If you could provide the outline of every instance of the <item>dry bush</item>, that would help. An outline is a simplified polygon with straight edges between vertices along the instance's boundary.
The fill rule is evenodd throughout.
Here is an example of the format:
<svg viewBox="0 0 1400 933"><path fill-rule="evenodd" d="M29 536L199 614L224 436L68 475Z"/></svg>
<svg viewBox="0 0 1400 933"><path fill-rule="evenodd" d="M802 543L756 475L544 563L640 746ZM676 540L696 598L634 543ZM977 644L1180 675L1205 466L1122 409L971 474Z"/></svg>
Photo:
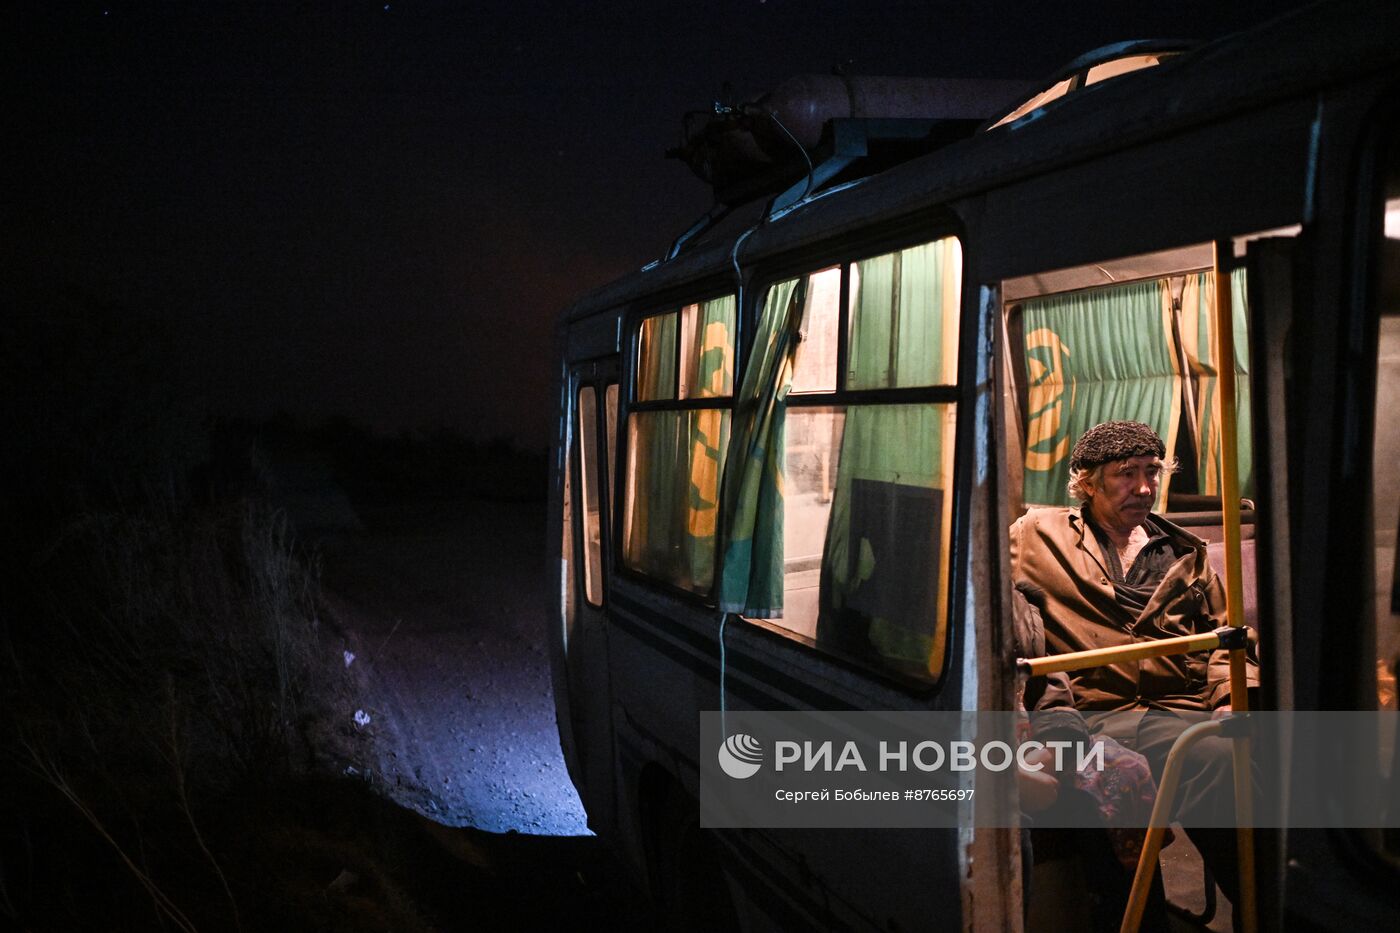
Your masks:
<svg viewBox="0 0 1400 933"><path fill-rule="evenodd" d="M88 517L72 526L43 563L50 631L40 665L58 688L65 724L86 738L86 751L95 766L133 756L172 767L182 761L186 780L204 789L270 781L286 774L307 714L308 688L317 670L318 582L315 565L297 557L285 520L253 502L192 513L161 506L134 513Z"/></svg>
<svg viewBox="0 0 1400 933"><path fill-rule="evenodd" d="M16 389L6 394L6 443L0 446L0 562L10 572L0 590L0 930L234 930L305 926L294 903L269 902L265 853L271 813L290 827L315 807L279 808L292 779L364 738L348 726L352 702L338 644L321 633L317 563L298 546L285 519L261 502L244 435L219 431L199 401L200 384L170 325L141 308L32 281L10 291L15 314L0 315L0 367ZM311 884L313 903L334 874Z"/></svg>
<svg viewBox="0 0 1400 933"><path fill-rule="evenodd" d="M141 510L88 516L71 524L37 563L27 617L4 629L3 672L8 751L40 790L54 791L98 843L148 896L154 910L176 929L194 928L179 897L167 893L168 880L187 889L191 863L202 865L200 886L221 903L218 926L238 927L238 897L204 828L235 797L243 807L310 762L309 729L325 719L338 689L331 650L319 643L317 564L299 554L284 518L259 503L244 502L205 510L160 503ZM27 844L51 831L44 825L29 825L22 803L11 816L24 827ZM4 886L12 902L24 899L13 881Z"/></svg>

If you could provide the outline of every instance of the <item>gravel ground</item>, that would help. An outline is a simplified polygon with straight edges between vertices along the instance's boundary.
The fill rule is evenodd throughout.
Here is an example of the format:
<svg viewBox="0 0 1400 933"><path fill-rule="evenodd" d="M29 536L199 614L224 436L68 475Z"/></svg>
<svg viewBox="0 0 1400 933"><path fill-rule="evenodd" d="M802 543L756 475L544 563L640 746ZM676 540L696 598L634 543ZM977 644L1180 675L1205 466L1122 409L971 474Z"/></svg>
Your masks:
<svg viewBox="0 0 1400 933"><path fill-rule="evenodd" d="M563 761L558 742L545 637L543 504L463 500L356 507L364 531L333 535L322 540L323 585L327 600L344 634L362 700L344 715L367 714L375 760L345 763L392 799L442 824L488 831L570 836L587 834L586 818Z"/></svg>
<svg viewBox="0 0 1400 933"><path fill-rule="evenodd" d="M544 505L536 503L461 500L354 506L358 525L319 538L325 602L354 659L347 664L355 700L343 711L356 742L340 743L348 760L335 763L341 775L360 781L399 807L423 816L406 829L373 834L372 850L401 838L407 864L428 866L401 870L406 897L446 930L609 929L623 933L653 928L655 917L602 840L591 834L559 747L545 638L544 563ZM392 814L379 814L378 822L393 829Z"/></svg>

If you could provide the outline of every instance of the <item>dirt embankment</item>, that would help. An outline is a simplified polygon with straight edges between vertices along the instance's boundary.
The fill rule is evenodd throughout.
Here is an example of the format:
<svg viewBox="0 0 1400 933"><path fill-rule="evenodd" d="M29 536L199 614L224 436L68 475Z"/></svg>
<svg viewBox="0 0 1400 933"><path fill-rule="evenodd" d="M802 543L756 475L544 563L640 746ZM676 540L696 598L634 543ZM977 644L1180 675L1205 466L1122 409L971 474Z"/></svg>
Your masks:
<svg viewBox="0 0 1400 933"><path fill-rule="evenodd" d="M360 508L366 532L335 536L322 544L323 584L326 598L347 637L348 664L365 693L357 709L344 711L348 722L360 711L362 727L376 738L377 761L349 764L386 795L446 825L550 835L580 835L588 832L582 807L570 782L559 749L544 639L543 520L541 505L467 500Z"/></svg>
<svg viewBox="0 0 1400 933"><path fill-rule="evenodd" d="M320 544L324 598L345 641L344 655L356 698L342 713L357 741L345 744L349 757L336 768L418 815L418 835L474 879L495 878L500 892L523 886L533 903L516 920L575 922L583 915L616 928L642 928L645 914L604 844L591 834L559 749L545 640L543 504L462 500L357 507L362 529L327 536Z"/></svg>

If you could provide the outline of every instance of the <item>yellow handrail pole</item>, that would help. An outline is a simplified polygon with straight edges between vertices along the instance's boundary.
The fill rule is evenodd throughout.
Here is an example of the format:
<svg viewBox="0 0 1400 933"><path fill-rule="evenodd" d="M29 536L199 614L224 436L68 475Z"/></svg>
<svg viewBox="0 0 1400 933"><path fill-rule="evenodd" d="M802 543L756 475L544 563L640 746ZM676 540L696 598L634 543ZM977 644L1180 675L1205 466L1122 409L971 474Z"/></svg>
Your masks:
<svg viewBox="0 0 1400 933"><path fill-rule="evenodd" d="M1181 653L1214 649L1220 646L1220 636L1217 632L1160 639L1112 647L1099 648L1029 659L1017 659L1018 669L1028 676L1041 676L1046 674L1099 667L1111 664Z"/></svg>
<svg viewBox="0 0 1400 933"><path fill-rule="evenodd" d="M1214 243L1215 327L1215 357L1218 376L1216 399L1220 416L1221 490L1226 568L1226 589L1229 624L1243 625L1243 598L1240 535L1240 497L1239 490L1236 391L1234 356L1232 298L1230 275L1221 250L1230 248L1228 241Z"/></svg>
<svg viewBox="0 0 1400 933"><path fill-rule="evenodd" d="M1256 872L1253 839L1251 740L1245 736L1233 741L1233 772L1237 817L1237 852L1241 917L1245 933L1257 933L1257 907L1255 883ZM1230 653L1231 706L1236 712L1245 713L1249 708L1246 673L1245 649L1236 647Z"/></svg>
<svg viewBox="0 0 1400 933"><path fill-rule="evenodd" d="M1220 734L1224 726L1218 721L1212 720L1191 725L1178 736L1166 761L1133 882L1120 933L1137 933L1145 910L1152 879L1155 873L1162 840L1170 818L1171 802L1175 796L1187 750L1192 744L1207 736Z"/></svg>
<svg viewBox="0 0 1400 933"><path fill-rule="evenodd" d="M1238 449L1231 276L1227 266L1227 250L1233 251L1231 241L1214 242L1215 354L1218 381L1216 397L1220 415L1221 490L1226 567L1226 587L1228 624L1241 626L1244 620L1240 534L1240 499L1238 465ZM1256 933L1257 928L1252 827L1252 770L1249 765L1250 749L1248 739L1240 739L1233 744L1235 794L1238 817L1237 842L1239 870L1240 911L1246 933ZM1237 649L1230 652L1231 688L1231 707L1242 712L1248 711L1243 649Z"/></svg>

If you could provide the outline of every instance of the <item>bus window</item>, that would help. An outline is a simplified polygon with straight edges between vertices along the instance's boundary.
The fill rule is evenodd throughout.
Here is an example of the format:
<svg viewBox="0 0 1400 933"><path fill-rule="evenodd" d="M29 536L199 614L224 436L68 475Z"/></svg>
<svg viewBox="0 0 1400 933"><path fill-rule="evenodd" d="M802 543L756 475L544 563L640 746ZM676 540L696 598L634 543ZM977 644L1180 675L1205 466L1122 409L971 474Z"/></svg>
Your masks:
<svg viewBox="0 0 1400 933"><path fill-rule="evenodd" d="M999 127L1012 122L1067 95L1104 81L1161 64L1165 60L1180 53L1176 50L1164 50L1149 53L1124 55L1094 64L1086 70L1078 70L1035 95L995 122L991 128Z"/></svg>
<svg viewBox="0 0 1400 933"><path fill-rule="evenodd" d="M943 240L865 260L850 266L850 324L848 366L845 382L847 389L885 389L955 384L956 376L961 253L954 240Z"/></svg>
<svg viewBox="0 0 1400 933"><path fill-rule="evenodd" d="M845 410L831 406L788 409L785 428L783 553L784 557L783 615L771 621L795 633L811 639L816 637L822 560L840 456L845 417Z"/></svg>
<svg viewBox="0 0 1400 933"><path fill-rule="evenodd" d="M681 309L681 351L683 355L679 393L680 398L721 398L731 396L733 389L733 356L731 343L734 323L734 304L732 298L688 305Z"/></svg>
<svg viewBox="0 0 1400 933"><path fill-rule="evenodd" d="M1071 76L1060 81L1029 99L996 122L992 127L998 127L1018 119L1028 113L1069 93L1072 83L1076 76Z"/></svg>
<svg viewBox="0 0 1400 933"><path fill-rule="evenodd" d="M1084 86L1090 86L1099 82L1160 64L1164 59L1175 53L1157 53L1143 55L1127 56L1093 66L1085 73Z"/></svg>
<svg viewBox="0 0 1400 933"><path fill-rule="evenodd" d="M1217 501L1221 494L1222 427L1216 393L1220 378L1220 361L1215 357L1217 347L1214 272L1192 273L1181 278L1180 294L1173 307L1177 332L1187 364L1182 389L1186 410L1187 442L1180 450L1194 451L1194 460L1182 472L1185 477L1194 477L1195 493ZM1249 368L1248 313L1246 270L1242 267L1230 272L1235 381L1235 407L1238 443L1237 462L1240 495L1248 500L1255 496Z"/></svg>
<svg viewBox="0 0 1400 933"><path fill-rule="evenodd" d="M1383 709L1396 710L1396 668L1400 661L1400 473L1394 467L1400 460L1400 419L1395 415L1400 408L1400 140L1392 136L1383 187L1383 218L1375 261L1374 288L1379 311L1374 432L1372 502L1375 556L1374 566L1377 692L1378 706Z"/></svg>
<svg viewBox="0 0 1400 933"><path fill-rule="evenodd" d="M624 512L623 561L628 568L692 592L708 595L713 585L719 488L728 443L733 379L735 298L729 295L643 318L637 330L633 404L628 414Z"/></svg>
<svg viewBox="0 0 1400 933"><path fill-rule="evenodd" d="M1217 392L1220 381L1213 244L1201 244L1013 279L1002 282L1011 389L1007 400L1008 450L1017 452L1020 468L1008 471L1007 506L1013 518L1032 506L1068 506L1069 453L1077 439L1092 426L1113 419L1148 423L1162 439L1176 468L1162 477L1153 511L1207 542L1207 557L1222 577L1226 567L1222 466L1223 429ZM1246 270L1241 264L1228 271L1234 354L1237 463L1240 497L1242 623L1259 628L1254 501L1254 453ZM1228 253L1241 263L1247 241L1262 236L1293 236L1298 228L1283 228L1239 238Z"/></svg>
<svg viewBox="0 0 1400 933"><path fill-rule="evenodd" d="M609 508L615 501L617 477L616 466L617 440L617 429L619 406L619 385L615 382L610 382L605 388L605 420L607 472L606 477Z"/></svg>
<svg viewBox="0 0 1400 933"><path fill-rule="evenodd" d="M584 546L583 550L585 595L590 604L597 606L602 602L602 569L597 437L597 405L595 388L589 384L579 388L578 405L579 420L578 429L580 460L580 485L582 493Z"/></svg>
<svg viewBox="0 0 1400 933"><path fill-rule="evenodd" d="M798 345L795 354L791 393L835 392L838 364L838 338L842 268L835 266L807 276L807 292Z"/></svg>
<svg viewBox="0 0 1400 933"><path fill-rule="evenodd" d="M1378 633L1378 702L1381 709L1397 709L1396 666L1400 658L1400 571L1400 489L1400 476L1394 468L1400 460L1400 421L1394 414L1400 406L1400 307L1391 305L1390 312L1380 320L1373 476L1376 566L1376 618ZM1400 212L1400 201L1389 210ZM1397 275L1400 270L1393 270L1390 275Z"/></svg>
<svg viewBox="0 0 1400 933"><path fill-rule="evenodd" d="M1069 452L1077 438L1095 424L1111 420L1135 420L1150 424L1166 444L1179 469L1161 481L1157 512L1220 513L1222 428L1216 397L1220 364L1216 358L1215 285L1210 243L1190 247L1010 280L1003 284L1008 338L1015 356L1013 405L1021 432L1009 449L1021 450L1022 486L1011 502L1014 514L1031 505L1070 505L1067 488ZM1240 488L1242 498L1253 497L1253 483L1247 285L1243 266L1230 271ZM1191 529L1209 539L1218 539L1219 528L1204 524Z"/></svg>
<svg viewBox="0 0 1400 933"><path fill-rule="evenodd" d="M781 527L769 528L770 539L752 541L752 554L766 554L771 567L781 567L781 580L770 578L747 564L724 567L726 583L748 581L747 599L728 606L817 647L908 678L933 681L941 668L947 611L948 556L956 406L951 400L956 377L962 247L954 237L824 269L771 287L766 295L756 340L781 330L786 314L799 334L787 404L775 449L781 442L781 471L773 499L755 495L755 509L781 510ZM756 540L764 534L762 517L754 521ZM729 552L752 560L742 546Z"/></svg>
<svg viewBox="0 0 1400 933"><path fill-rule="evenodd" d="M676 328L678 315L673 312L651 316L643 320L639 329L636 391L635 396L638 401L676 399L676 361L677 347Z"/></svg>

